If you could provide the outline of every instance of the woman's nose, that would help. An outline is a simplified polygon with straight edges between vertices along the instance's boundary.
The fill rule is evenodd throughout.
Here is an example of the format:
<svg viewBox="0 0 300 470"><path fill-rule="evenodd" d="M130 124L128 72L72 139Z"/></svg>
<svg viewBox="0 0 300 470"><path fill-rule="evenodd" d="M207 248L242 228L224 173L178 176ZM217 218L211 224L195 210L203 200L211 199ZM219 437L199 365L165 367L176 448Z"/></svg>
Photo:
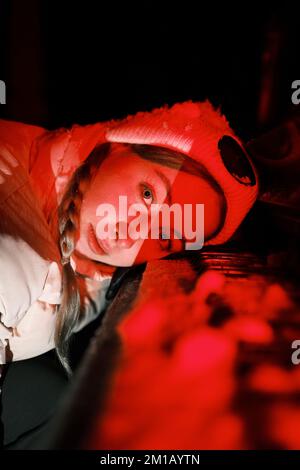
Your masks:
<svg viewBox="0 0 300 470"><path fill-rule="evenodd" d="M129 234L128 231L128 226L127 222L119 221L116 225L115 229L116 243L118 247L126 248L130 248L135 242L136 240L132 239Z"/></svg>

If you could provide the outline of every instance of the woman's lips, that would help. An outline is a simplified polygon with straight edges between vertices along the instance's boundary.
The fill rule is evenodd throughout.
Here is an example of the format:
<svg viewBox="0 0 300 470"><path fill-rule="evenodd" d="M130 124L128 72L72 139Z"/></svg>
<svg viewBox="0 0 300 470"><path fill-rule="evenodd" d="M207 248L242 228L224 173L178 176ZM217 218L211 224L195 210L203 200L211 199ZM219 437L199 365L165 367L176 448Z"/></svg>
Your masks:
<svg viewBox="0 0 300 470"><path fill-rule="evenodd" d="M106 255L107 253L102 245L100 240L98 240L95 234L92 224L89 224L88 233L88 241L89 245L93 252L94 252L99 255Z"/></svg>

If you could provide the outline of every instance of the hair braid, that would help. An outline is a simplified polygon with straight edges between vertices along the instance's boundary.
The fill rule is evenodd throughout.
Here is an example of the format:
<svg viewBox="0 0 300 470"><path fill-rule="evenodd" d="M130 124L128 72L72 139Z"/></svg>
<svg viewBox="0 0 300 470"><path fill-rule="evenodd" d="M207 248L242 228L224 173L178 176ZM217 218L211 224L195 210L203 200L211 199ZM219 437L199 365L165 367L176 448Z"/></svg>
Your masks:
<svg viewBox="0 0 300 470"><path fill-rule="evenodd" d="M58 208L58 239L61 253L62 273L62 298L57 313L57 317L55 333L55 343L58 356L66 371L71 375L71 370L68 359L70 339L80 317L81 307L81 302L76 273L71 266L70 259L75 247L80 227L80 211L82 202L84 195L90 184L94 172L100 165L109 152L110 144L102 144L94 149L85 161L76 170L72 176L65 193Z"/></svg>

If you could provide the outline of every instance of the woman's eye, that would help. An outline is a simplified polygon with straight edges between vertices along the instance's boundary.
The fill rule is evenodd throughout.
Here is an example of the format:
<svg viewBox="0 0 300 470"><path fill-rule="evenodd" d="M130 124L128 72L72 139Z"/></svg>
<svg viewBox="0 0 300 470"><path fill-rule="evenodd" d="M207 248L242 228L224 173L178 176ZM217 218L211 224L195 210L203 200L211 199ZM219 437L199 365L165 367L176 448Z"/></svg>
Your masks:
<svg viewBox="0 0 300 470"><path fill-rule="evenodd" d="M142 196L145 201L146 204L149 205L153 202L154 196L153 198L153 193L151 189L147 187L144 187L142 191Z"/></svg>

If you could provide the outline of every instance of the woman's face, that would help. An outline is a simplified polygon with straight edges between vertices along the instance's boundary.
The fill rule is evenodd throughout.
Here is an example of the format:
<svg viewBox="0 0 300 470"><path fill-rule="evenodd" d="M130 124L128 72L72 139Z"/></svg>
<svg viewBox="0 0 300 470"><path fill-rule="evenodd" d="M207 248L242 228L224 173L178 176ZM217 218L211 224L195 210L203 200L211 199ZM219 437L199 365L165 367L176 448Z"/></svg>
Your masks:
<svg viewBox="0 0 300 470"><path fill-rule="evenodd" d="M196 238L185 237L184 223L199 230L197 223L200 219L204 239L209 238L219 226L220 222L223 203L223 197L203 178L144 159L132 152L129 147L121 144L112 144L110 153L102 163L83 199L80 216L80 229L79 238L75 247L78 252L89 258L114 266L129 266L154 259L161 258L184 249L185 240L177 238L181 233L188 241L193 242ZM178 204L177 209L181 209L181 219L172 217L168 220L151 216L151 206L164 204L169 205ZM143 212L143 235L137 236L141 227L137 228L137 217ZM199 214L197 204L204 204L204 227ZM162 240L162 233L167 234L170 228L170 237ZM136 212L133 204L139 204L141 212ZM186 204L190 205L191 212L186 211ZM120 195L123 206L123 210L120 210ZM104 211L108 208L102 204L109 204L110 211ZM128 213L129 208L134 211ZM157 240L157 233L161 236ZM156 234L154 239L151 235Z"/></svg>

